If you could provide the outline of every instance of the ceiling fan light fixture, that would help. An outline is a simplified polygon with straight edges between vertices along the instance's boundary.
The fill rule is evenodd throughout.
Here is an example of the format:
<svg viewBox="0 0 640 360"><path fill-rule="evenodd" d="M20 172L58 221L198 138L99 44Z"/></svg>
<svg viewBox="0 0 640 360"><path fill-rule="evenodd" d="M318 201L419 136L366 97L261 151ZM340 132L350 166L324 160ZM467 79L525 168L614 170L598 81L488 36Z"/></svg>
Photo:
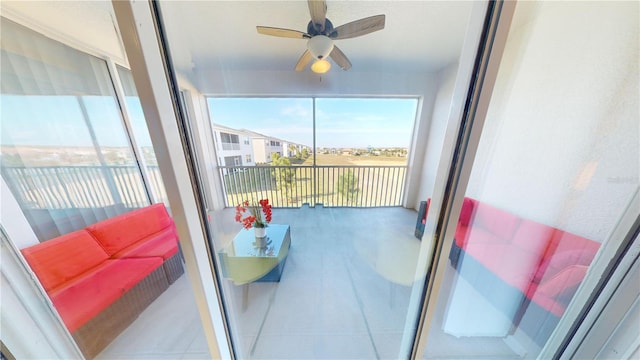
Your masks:
<svg viewBox="0 0 640 360"><path fill-rule="evenodd" d="M316 59L312 66L312 72L323 74L330 70L331 65L325 58L330 57L342 70L348 70L353 66L346 55L334 44L334 40L349 39L369 34L384 29L386 16L382 14L363 18L335 27L326 16L327 10L326 0L307 0L311 19L307 26L307 32L268 26L256 26L258 33L271 36L307 40L307 47L293 69L298 72L303 71L311 61Z"/></svg>
<svg viewBox="0 0 640 360"><path fill-rule="evenodd" d="M323 74L329 71L331 67L331 65L329 61L325 59L319 59L321 60L317 60L311 65L311 69L314 73Z"/></svg>
<svg viewBox="0 0 640 360"><path fill-rule="evenodd" d="M308 49L311 53L315 59L322 59L326 58L330 54L334 47L333 40L326 36L322 35L317 35L308 40L307 45Z"/></svg>

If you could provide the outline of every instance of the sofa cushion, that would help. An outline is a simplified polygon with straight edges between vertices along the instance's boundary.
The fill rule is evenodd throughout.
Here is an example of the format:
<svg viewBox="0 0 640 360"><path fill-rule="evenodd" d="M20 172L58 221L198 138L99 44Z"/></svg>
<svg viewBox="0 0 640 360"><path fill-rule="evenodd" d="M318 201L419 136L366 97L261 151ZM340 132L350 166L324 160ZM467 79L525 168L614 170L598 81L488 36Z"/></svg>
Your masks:
<svg viewBox="0 0 640 360"><path fill-rule="evenodd" d="M100 222L87 227L87 230L94 236L104 249L110 256L135 243L144 238L169 227L173 225L173 221L169 216L164 205L160 203L143 208L134 210Z"/></svg>
<svg viewBox="0 0 640 360"><path fill-rule="evenodd" d="M121 259L107 260L98 267L53 290L49 294L54 305L70 332L74 332L91 319L114 302L127 291L134 287L138 282L162 265L162 258L140 258L138 259Z"/></svg>
<svg viewBox="0 0 640 360"><path fill-rule="evenodd" d="M553 276L541 283L537 288L538 291L552 298L566 297L564 293L568 291L574 291L584 278L588 269L588 265L572 265L563 269Z"/></svg>
<svg viewBox="0 0 640 360"><path fill-rule="evenodd" d="M463 201L459 218L458 224L464 226L468 226L472 222L474 215L476 206L478 202L471 198L465 197Z"/></svg>
<svg viewBox="0 0 640 360"><path fill-rule="evenodd" d="M549 245L534 277L534 282L540 283L543 279L548 278L553 276L561 270L571 265L590 265L600 246L597 242L569 233L560 230L556 230L553 235Z"/></svg>
<svg viewBox="0 0 640 360"><path fill-rule="evenodd" d="M142 257L159 257L165 260L171 257L178 251L177 234L174 226L170 226L170 227L143 239L114 254L113 258Z"/></svg>
<svg viewBox="0 0 640 360"><path fill-rule="evenodd" d="M429 197L426 201L424 209L424 216L423 214L422 219L421 223L423 224L426 224L426 220L428 213L430 205L430 199Z"/></svg>
<svg viewBox="0 0 640 360"><path fill-rule="evenodd" d="M82 229L21 250L26 260L39 279L44 289L48 291L76 277L84 272L101 264L109 258L108 254L104 250L86 230Z"/></svg>
<svg viewBox="0 0 640 360"><path fill-rule="evenodd" d="M544 292L537 291L537 287L536 284L532 284L532 288L527 293L527 297L530 299L532 304L523 309L524 313L529 312L532 305L535 304L534 306L552 314L557 318L561 317L566 309L567 304L559 301L554 298L543 293ZM544 316L548 317L548 314L545 313ZM537 331L541 330L538 327L536 330ZM522 324L519 325L521 328Z"/></svg>
<svg viewBox="0 0 640 360"><path fill-rule="evenodd" d="M551 227L526 219L522 219L511 241L516 246L531 252L538 254L541 259L548 246L555 229Z"/></svg>
<svg viewBox="0 0 640 360"><path fill-rule="evenodd" d="M487 204L479 203L475 207L475 215L472 227L480 226L492 233L506 240L510 240L519 224L520 218L510 213Z"/></svg>
<svg viewBox="0 0 640 360"><path fill-rule="evenodd" d="M472 239L467 245L465 251L490 271L508 284L516 288L525 293L529 287L537 266L539 260L538 256L522 249L513 246L508 243L502 242L484 243L474 242Z"/></svg>
<svg viewBox="0 0 640 360"><path fill-rule="evenodd" d="M549 257L550 254L573 250L582 249L595 255L600 247L600 243L575 234L560 230L556 230L553 235L548 249L547 249L545 257Z"/></svg>
<svg viewBox="0 0 640 360"><path fill-rule="evenodd" d="M458 247L463 248L464 248L467 242L470 231L470 227L464 226L459 223L456 229L455 236L454 240Z"/></svg>

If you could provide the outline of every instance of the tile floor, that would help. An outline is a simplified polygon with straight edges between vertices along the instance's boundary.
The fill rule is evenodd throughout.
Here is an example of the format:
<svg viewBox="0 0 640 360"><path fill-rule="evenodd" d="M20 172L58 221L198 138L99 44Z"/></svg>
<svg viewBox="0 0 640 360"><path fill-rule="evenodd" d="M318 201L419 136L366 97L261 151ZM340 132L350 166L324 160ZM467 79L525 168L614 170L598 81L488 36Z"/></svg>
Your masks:
<svg viewBox="0 0 640 360"><path fill-rule="evenodd" d="M401 350L401 343L410 344L415 315L409 309L413 284L422 284L421 276L415 274L416 262L421 243L413 235L417 212L401 208L380 208L368 209L304 207L300 209L274 209L273 223L289 224L291 228L291 247L280 283L253 283L249 285L249 302L245 309L242 305L243 286L234 285L230 280L223 280L223 288L238 358L285 359L395 359L408 357ZM99 356L105 359L195 359L210 358L187 277L183 275ZM440 332L437 323L432 329L424 358L515 358L515 354L499 338L456 338ZM233 222L233 208L212 214L215 241L217 247L230 241L240 229L240 225ZM442 321L442 309L438 310L437 322Z"/></svg>

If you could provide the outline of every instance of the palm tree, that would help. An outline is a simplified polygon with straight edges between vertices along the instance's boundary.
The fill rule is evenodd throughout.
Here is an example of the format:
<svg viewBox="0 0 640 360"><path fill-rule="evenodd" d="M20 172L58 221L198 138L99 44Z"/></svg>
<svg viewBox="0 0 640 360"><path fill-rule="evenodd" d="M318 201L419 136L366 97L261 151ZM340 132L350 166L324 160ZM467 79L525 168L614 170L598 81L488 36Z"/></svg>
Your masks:
<svg viewBox="0 0 640 360"><path fill-rule="evenodd" d="M289 144L288 149L289 150L289 154L293 154L292 155L288 157L294 157L296 155L297 151L296 151L297 149L295 145L291 144Z"/></svg>

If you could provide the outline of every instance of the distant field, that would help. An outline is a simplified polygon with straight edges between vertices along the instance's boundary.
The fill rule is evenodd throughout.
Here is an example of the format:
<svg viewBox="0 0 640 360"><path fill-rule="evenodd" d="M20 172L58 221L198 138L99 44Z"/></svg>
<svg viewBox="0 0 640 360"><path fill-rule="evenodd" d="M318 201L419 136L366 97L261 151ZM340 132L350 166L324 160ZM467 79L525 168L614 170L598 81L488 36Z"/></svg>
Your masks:
<svg viewBox="0 0 640 360"><path fill-rule="evenodd" d="M298 207L305 203L313 204L321 203L327 206L354 206L359 207L398 206L402 203L403 189L406 172L406 158L378 156L352 156L320 154L317 158L318 167L313 167L313 158L311 157L302 162L292 158L292 170L285 170L286 167L280 167L276 170L268 166L249 168L239 172L231 172L224 175L224 184L227 197L227 204L232 205L247 199L269 198L274 207ZM277 171L291 171L293 183L286 194L277 184ZM345 187L353 189L346 193L339 189Z"/></svg>
<svg viewBox="0 0 640 360"><path fill-rule="evenodd" d="M351 166L358 165L362 166L406 165L407 159L403 157L368 156L348 156L340 155L318 154L316 157L317 165L334 165ZM311 156L301 165L307 165L311 166L313 163L313 157Z"/></svg>

